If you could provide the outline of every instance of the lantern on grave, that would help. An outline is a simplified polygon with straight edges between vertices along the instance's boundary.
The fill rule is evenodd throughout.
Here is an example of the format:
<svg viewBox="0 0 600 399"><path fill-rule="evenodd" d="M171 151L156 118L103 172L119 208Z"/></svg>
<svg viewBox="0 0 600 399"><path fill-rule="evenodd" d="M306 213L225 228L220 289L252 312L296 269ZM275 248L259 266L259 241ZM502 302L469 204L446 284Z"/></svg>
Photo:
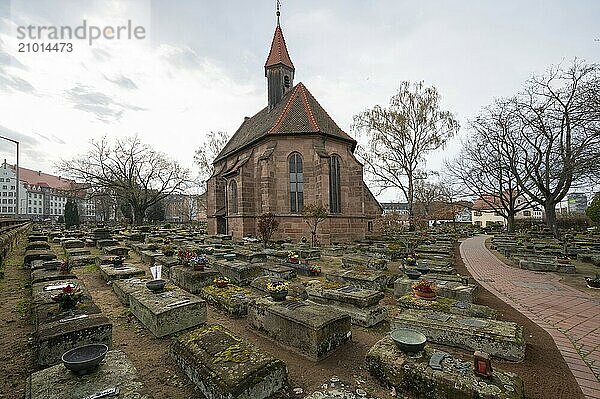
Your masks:
<svg viewBox="0 0 600 399"><path fill-rule="evenodd" d="M481 377L488 378L492 378L493 373L489 354L481 351L474 351L474 374Z"/></svg>

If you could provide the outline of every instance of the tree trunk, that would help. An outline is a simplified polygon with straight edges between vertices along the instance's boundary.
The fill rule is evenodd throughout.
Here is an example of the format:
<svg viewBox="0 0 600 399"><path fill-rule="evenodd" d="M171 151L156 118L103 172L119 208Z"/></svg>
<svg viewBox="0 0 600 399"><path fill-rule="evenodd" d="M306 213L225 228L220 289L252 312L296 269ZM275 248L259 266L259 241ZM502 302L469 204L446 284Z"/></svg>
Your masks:
<svg viewBox="0 0 600 399"><path fill-rule="evenodd" d="M559 233L558 229L556 212L555 205L557 204L547 202L544 206L547 226L552 232L555 238L559 238Z"/></svg>
<svg viewBox="0 0 600 399"><path fill-rule="evenodd" d="M139 225L143 224L145 213L145 209L134 208L134 219L133 224L135 225Z"/></svg>
<svg viewBox="0 0 600 399"><path fill-rule="evenodd" d="M515 230L515 214L511 212L509 212L507 216L507 227L508 233L513 233Z"/></svg>
<svg viewBox="0 0 600 399"><path fill-rule="evenodd" d="M408 173L408 186L407 195L409 226L409 231L415 231L414 220L414 212L413 205L414 195L414 191L413 178L412 173Z"/></svg>

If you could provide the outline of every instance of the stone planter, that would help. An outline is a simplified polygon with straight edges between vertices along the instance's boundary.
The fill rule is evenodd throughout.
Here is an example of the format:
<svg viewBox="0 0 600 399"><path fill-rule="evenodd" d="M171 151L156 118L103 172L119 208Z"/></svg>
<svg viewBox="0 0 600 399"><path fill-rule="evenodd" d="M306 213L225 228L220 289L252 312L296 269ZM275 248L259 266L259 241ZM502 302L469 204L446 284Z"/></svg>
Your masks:
<svg viewBox="0 0 600 399"><path fill-rule="evenodd" d="M226 288L229 284L229 282L223 282L219 281L219 282L214 283L217 288Z"/></svg>
<svg viewBox="0 0 600 399"><path fill-rule="evenodd" d="M417 290L413 290L415 296L421 299L430 300L435 300L436 298L436 293L434 292L428 292Z"/></svg>
<svg viewBox="0 0 600 399"><path fill-rule="evenodd" d="M283 291L273 291L269 292L270 295L273 300L274 301L278 302L283 301L286 299L288 292L287 290Z"/></svg>

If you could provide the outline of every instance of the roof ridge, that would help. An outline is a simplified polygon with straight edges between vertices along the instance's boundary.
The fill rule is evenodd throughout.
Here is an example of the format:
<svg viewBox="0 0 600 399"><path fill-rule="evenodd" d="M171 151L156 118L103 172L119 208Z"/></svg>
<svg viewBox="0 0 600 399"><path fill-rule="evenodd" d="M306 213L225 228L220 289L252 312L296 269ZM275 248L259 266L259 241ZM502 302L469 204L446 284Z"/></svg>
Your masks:
<svg viewBox="0 0 600 399"><path fill-rule="evenodd" d="M273 133L281 124L289 112L293 100L295 100L297 93L296 93L302 85L302 83L300 83L294 87L287 102L284 107L284 108L275 123L271 129L269 129L269 133Z"/></svg>
<svg viewBox="0 0 600 399"><path fill-rule="evenodd" d="M299 82L298 86L301 86L302 90L301 89L302 99L303 103L309 119L313 125L313 126L317 131L321 131L321 129L315 118L314 113L314 112L308 101L307 94L308 89L304 86L302 82Z"/></svg>

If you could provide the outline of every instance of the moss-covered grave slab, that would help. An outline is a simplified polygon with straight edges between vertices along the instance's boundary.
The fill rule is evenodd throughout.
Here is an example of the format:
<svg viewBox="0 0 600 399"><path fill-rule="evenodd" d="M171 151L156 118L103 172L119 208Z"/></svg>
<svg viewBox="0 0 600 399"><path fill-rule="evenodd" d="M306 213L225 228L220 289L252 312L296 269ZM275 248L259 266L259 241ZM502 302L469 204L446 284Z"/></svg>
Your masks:
<svg viewBox="0 0 600 399"><path fill-rule="evenodd" d="M142 392L143 385L137 377L135 368L124 352L113 350L108 352L98 369L91 373L83 376L78 376L66 369L64 365L59 364L34 373L30 376L26 385L26 399L77 399L90 398L108 389L118 388L119 392L118 396L111 396L112 398L127 399L148 399Z"/></svg>
<svg viewBox="0 0 600 399"><path fill-rule="evenodd" d="M220 325L212 325L181 335L172 342L171 355L181 368L207 399L264 399L270 397L287 385L287 369L284 362L260 352L245 341L237 337Z"/></svg>
<svg viewBox="0 0 600 399"><path fill-rule="evenodd" d="M415 355L408 355L399 350L390 337L385 337L374 345L366 355L366 365L371 375L388 386L395 388L397 392L420 398L435 399L524 399L523 383L515 374L494 369L493 375L491 380L481 378L475 375L472 370L473 366L470 358L467 362L444 353L443 359L440 363L441 370L434 370L429 366L429 362L435 350L427 346L424 350Z"/></svg>
<svg viewBox="0 0 600 399"><path fill-rule="evenodd" d="M24 264L29 266L34 260L52 260L57 258L56 254L50 250L27 250L24 255Z"/></svg>
<svg viewBox="0 0 600 399"><path fill-rule="evenodd" d="M61 244L64 249L82 248L86 247L84 241L77 239L69 238L61 241Z"/></svg>
<svg viewBox="0 0 600 399"><path fill-rule="evenodd" d="M28 243L25 249L26 251L33 250L50 250L50 246L48 242L40 241L36 241Z"/></svg>
<svg viewBox="0 0 600 399"><path fill-rule="evenodd" d="M515 323L488 319L482 319L426 310L407 309L397 313L390 320L390 326L392 330L399 328L409 328L419 331L427 336L427 339L435 343L463 348L474 351L478 350L486 352L493 356L513 361L522 361L525 356L525 341L522 327Z"/></svg>
<svg viewBox="0 0 600 399"><path fill-rule="evenodd" d="M29 234L27 238L29 242L47 242L48 240L48 236L43 234Z"/></svg>
<svg viewBox="0 0 600 399"><path fill-rule="evenodd" d="M235 260L231 261L223 260L219 260L212 263L211 267L215 269L224 276L229 278L234 283L240 285L248 285L257 277L263 275L263 270L258 263L251 263Z"/></svg>
<svg viewBox="0 0 600 399"><path fill-rule="evenodd" d="M366 289L383 291L387 287L389 280L389 276L382 271L368 270L334 270L326 273L325 274L326 279L330 281L344 283L354 286Z"/></svg>
<svg viewBox="0 0 600 399"><path fill-rule="evenodd" d="M57 269L53 270L47 270L44 268L38 268L31 271L31 281L33 285L37 283L53 281L65 279L76 279L76 276L70 272L63 272Z"/></svg>
<svg viewBox="0 0 600 399"><path fill-rule="evenodd" d="M145 284L150 279L129 278L131 279L115 280L111 285L113 290L120 301L126 306L130 306L130 301L129 297L131 293L141 290L146 288Z"/></svg>
<svg viewBox="0 0 600 399"><path fill-rule="evenodd" d="M113 256L125 256L125 257L129 255L129 248L124 246L120 246L116 245L118 246L108 246L103 248L103 254Z"/></svg>
<svg viewBox="0 0 600 399"><path fill-rule="evenodd" d="M472 284L464 285L462 281L449 280L453 277L442 275L430 275L428 274L421 277L419 280L426 280L434 282L436 285L436 295L444 297L454 299L459 301L472 303L476 298L478 285ZM395 297L400 297L412 292L412 285L418 280L413 280L406 277L400 277L394 281L394 293Z"/></svg>
<svg viewBox="0 0 600 399"><path fill-rule="evenodd" d="M101 343L105 344L110 348L112 344L112 323L106 317L99 313L88 314L82 313L75 313L72 315L66 313L48 319L46 323L38 323L38 328L35 334L35 339L37 351L36 361L39 366L45 367L59 363L64 352L78 346L96 343Z"/></svg>
<svg viewBox="0 0 600 399"><path fill-rule="evenodd" d="M203 288L200 293L200 296L210 304L223 311L233 318L238 318L245 317L248 312L248 307L258 296L251 291L233 284L230 284L226 287L220 288L213 285L208 285Z"/></svg>
<svg viewBox="0 0 600 399"><path fill-rule="evenodd" d="M52 299L53 296L61 293L63 288L68 284L77 289L81 290L84 298L91 298L83 283L75 279L64 278L58 280L43 282L32 284L32 301L34 306L46 304L51 304L55 303Z"/></svg>
<svg viewBox="0 0 600 399"><path fill-rule="evenodd" d="M95 256L88 254L86 255L78 255L69 257L69 264L74 267L86 266L95 263Z"/></svg>
<svg viewBox="0 0 600 399"><path fill-rule="evenodd" d="M157 337L163 337L205 323L207 319L207 302L177 287L173 287L165 291L158 293L153 292L144 287L143 289L129 293L130 311Z"/></svg>
<svg viewBox="0 0 600 399"><path fill-rule="evenodd" d="M425 310L430 310L460 315L469 317L497 319L497 311L489 307L483 305L479 305L467 302L459 301L449 298L438 296L433 300L421 299L410 293L396 299L398 306L402 308Z"/></svg>
<svg viewBox="0 0 600 399"><path fill-rule="evenodd" d="M380 291L364 289L348 285L333 288L326 284L319 283L309 285L306 290L310 300L327 305L351 316L351 323L365 327L371 327L384 320L387 313L386 309L379 305L379 301L384 298L384 294Z"/></svg>
<svg viewBox="0 0 600 399"><path fill-rule="evenodd" d="M219 271L212 267L206 267L203 271L195 270L189 266L180 265L172 267L169 272L170 278L173 283L191 293L196 294L200 293L203 288L213 284L213 280L220 275Z"/></svg>
<svg viewBox="0 0 600 399"><path fill-rule="evenodd" d="M262 263L260 265L263 270L263 274L269 276L284 280L289 280L297 277L296 269L281 264L269 263Z"/></svg>
<svg viewBox="0 0 600 399"><path fill-rule="evenodd" d="M263 252L250 251L250 250L237 249L233 252L236 254L236 259L243 262L252 263L263 263L267 261L267 254Z"/></svg>
<svg viewBox="0 0 600 399"><path fill-rule="evenodd" d="M267 297L256 299L251 303L248 310L248 319L251 326L279 343L290 347L312 360L317 361L326 357L346 342L351 339L351 321L350 316L333 308L307 301L289 300L282 302L275 302Z"/></svg>
<svg viewBox="0 0 600 399"><path fill-rule="evenodd" d="M388 261L386 259L360 254L350 254L342 256L342 267L346 269L362 269L383 270L387 270L387 265Z"/></svg>
<svg viewBox="0 0 600 399"><path fill-rule="evenodd" d="M96 241L96 245L98 249L103 249L101 248L109 247L118 246L119 242L115 239L109 238L105 238L103 239L99 239Z"/></svg>
<svg viewBox="0 0 600 399"><path fill-rule="evenodd" d="M162 252L161 251L151 250L143 250L139 252L142 262L143 262L151 266L154 265L156 258L163 256L164 256Z"/></svg>
<svg viewBox="0 0 600 399"><path fill-rule="evenodd" d="M100 274L103 279L108 282L116 280L127 279L135 277L142 277L145 275L145 271L131 264L125 263L119 266L109 265L100 265Z"/></svg>
<svg viewBox="0 0 600 399"><path fill-rule="evenodd" d="M89 249L87 248L71 248L69 249L65 249L65 253L67 257L68 258L69 258L86 255L90 255L91 253Z"/></svg>

